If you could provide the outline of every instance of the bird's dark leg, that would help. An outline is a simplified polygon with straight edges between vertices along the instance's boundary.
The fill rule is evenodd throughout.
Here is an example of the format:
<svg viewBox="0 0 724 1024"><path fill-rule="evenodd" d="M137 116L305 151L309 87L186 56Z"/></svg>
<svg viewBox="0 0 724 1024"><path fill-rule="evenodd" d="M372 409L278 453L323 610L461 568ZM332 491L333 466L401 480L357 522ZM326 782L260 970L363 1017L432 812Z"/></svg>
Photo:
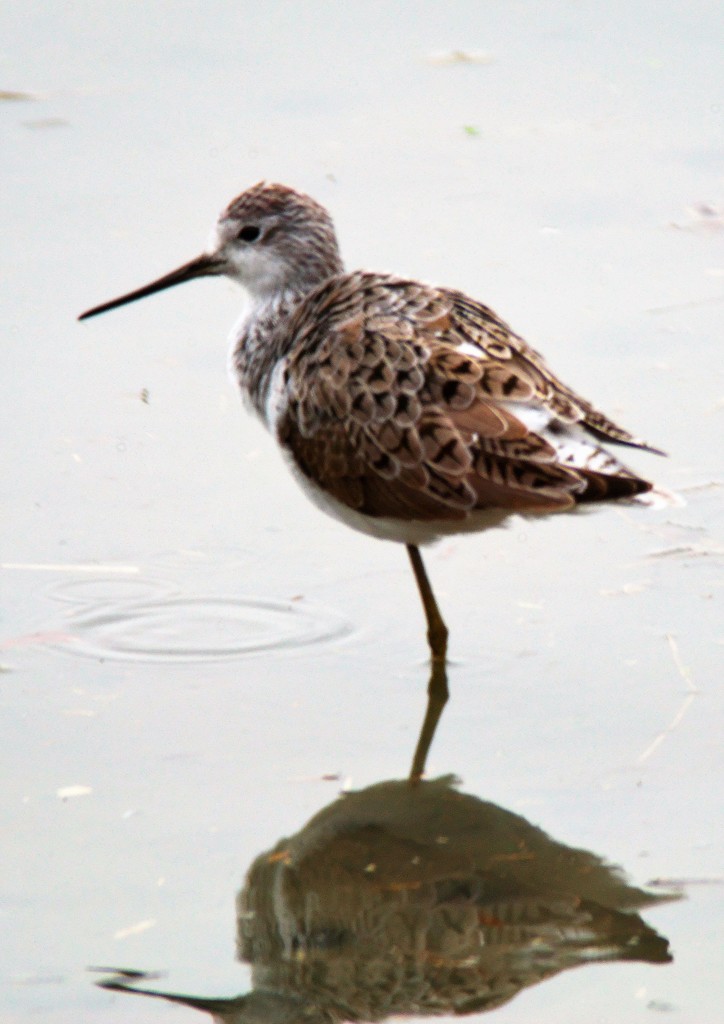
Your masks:
<svg viewBox="0 0 724 1024"><path fill-rule="evenodd" d="M438 722L449 696L447 681L446 662L448 631L437 605L418 546L408 544L407 549L424 609L428 628L427 636L431 654L431 669L428 687L428 701L424 720L413 759L410 775L410 782L414 784L420 781L423 776L427 757Z"/></svg>
<svg viewBox="0 0 724 1024"><path fill-rule="evenodd" d="M431 671L428 689L428 700L425 716L413 758L409 779L410 783L414 785L420 782L424 774L427 757L439 720L449 697L445 661L433 658L431 665Z"/></svg>
<svg viewBox="0 0 724 1024"><path fill-rule="evenodd" d="M431 585L428 579L421 555L418 546L407 544L407 550L416 580L426 617L428 629L427 636L433 662L445 662L447 650L448 630L438 608Z"/></svg>

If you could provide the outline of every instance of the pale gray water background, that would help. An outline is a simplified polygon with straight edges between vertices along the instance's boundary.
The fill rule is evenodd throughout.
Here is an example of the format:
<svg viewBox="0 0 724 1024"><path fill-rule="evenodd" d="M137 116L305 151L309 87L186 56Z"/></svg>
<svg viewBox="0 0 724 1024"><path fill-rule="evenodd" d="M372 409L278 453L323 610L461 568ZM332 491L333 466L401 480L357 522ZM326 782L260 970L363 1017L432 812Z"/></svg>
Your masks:
<svg viewBox="0 0 724 1024"><path fill-rule="evenodd" d="M199 252L218 209L261 177L305 189L331 208L348 265L383 269L461 287L493 306L544 352L562 378L671 455L667 461L631 452L631 465L686 495L687 506L658 512L611 508L442 543L426 559L452 633L451 700L432 750L430 773L457 772L467 791L521 813L561 840L619 862L635 880L688 879L687 900L651 910L646 919L672 942L673 965L616 964L568 973L528 991L493 1015L499 1021L638 1021L662 1011L681 1022L713 1022L721 1011L723 560L724 11L719 3L162 3L8 3L0 11L2 401L2 837L0 1022L198 1020L195 1011L102 992L84 971L91 964L164 970L168 989L224 996L248 988L248 969L234 963L234 895L251 860L331 800L345 780L358 787L406 774L422 714L427 665L421 613L404 551L360 537L322 517L296 488L269 438L244 411L225 373L226 337L242 298L227 281L197 282L79 326L78 312L169 270ZM489 56L464 64L439 58L452 50Z"/></svg>

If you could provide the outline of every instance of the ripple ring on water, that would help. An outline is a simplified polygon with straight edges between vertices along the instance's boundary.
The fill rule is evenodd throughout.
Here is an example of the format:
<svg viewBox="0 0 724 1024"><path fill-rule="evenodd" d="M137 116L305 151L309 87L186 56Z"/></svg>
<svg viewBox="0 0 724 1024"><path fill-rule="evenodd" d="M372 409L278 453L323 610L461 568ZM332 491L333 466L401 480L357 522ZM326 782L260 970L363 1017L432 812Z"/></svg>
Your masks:
<svg viewBox="0 0 724 1024"><path fill-rule="evenodd" d="M284 650L318 643L345 635L351 630L348 621L330 611L295 602L284 602L255 599L177 598L97 608L72 616L72 643L63 644L63 650L93 658L156 663L198 662L233 659L264 651Z"/></svg>

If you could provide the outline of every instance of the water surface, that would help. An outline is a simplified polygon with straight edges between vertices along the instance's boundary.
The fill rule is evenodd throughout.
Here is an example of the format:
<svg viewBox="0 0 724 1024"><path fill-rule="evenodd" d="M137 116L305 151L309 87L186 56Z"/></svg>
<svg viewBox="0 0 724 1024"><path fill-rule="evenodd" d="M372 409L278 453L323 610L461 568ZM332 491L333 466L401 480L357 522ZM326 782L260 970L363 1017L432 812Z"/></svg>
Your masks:
<svg viewBox="0 0 724 1024"><path fill-rule="evenodd" d="M638 892L678 891L684 898L633 910L674 957L669 963L632 958L559 973L491 1011L491 1021L634 1020L669 1011L681 1022L714 1020L721 1005L721 736L724 381L721 366L723 278L722 11L711 3L369 4L138 4L9 5L1 12L2 252L2 635L3 977L0 1022L199 1019L199 1011L97 988L91 965L164 973L144 986L219 1000L251 990L251 968L235 959L236 899L250 865L347 790L405 779L424 709L427 666L421 614L404 551L354 534L320 516L297 489L269 439L244 411L225 373L225 337L239 311L241 295L226 281L197 282L80 326L74 319L85 308L153 278L197 253L219 208L250 183L265 177L307 190L332 209L347 262L462 287L491 305L546 354L555 370L623 424L669 452L667 460L632 452L632 465L686 496L687 506L660 512L612 508L440 543L426 559L451 631L450 698L428 759L429 776L459 775L464 793L537 826L558 843L621 866Z"/></svg>

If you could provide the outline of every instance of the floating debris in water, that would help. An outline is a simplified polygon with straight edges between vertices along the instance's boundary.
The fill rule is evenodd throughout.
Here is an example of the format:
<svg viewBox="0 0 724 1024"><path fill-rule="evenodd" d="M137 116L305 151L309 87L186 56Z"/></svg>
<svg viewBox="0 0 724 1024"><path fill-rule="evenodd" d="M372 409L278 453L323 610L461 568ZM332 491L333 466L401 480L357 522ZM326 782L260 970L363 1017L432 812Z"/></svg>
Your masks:
<svg viewBox="0 0 724 1024"><path fill-rule="evenodd" d="M157 923L155 919L146 919L122 929L117 930L114 934L114 939L124 939L133 935L139 934L156 926Z"/></svg>
<svg viewBox="0 0 724 1024"><path fill-rule="evenodd" d="M93 791L92 787L85 785L69 785L71 786L62 787L58 789L56 794L58 798L64 801L73 798L90 795Z"/></svg>
<svg viewBox="0 0 724 1024"><path fill-rule="evenodd" d="M670 226L678 230L711 232L724 230L724 204L717 204L705 202L699 202L684 208L689 220L682 222L671 222Z"/></svg>
<svg viewBox="0 0 724 1024"><path fill-rule="evenodd" d="M454 49L447 51L439 51L431 53L427 58L429 63L439 66L450 66L466 64L487 65L491 64L495 62L495 57L488 52L480 50L464 50Z"/></svg>
<svg viewBox="0 0 724 1024"><path fill-rule="evenodd" d="M647 553L646 558L662 558L682 555L686 556L707 557L715 557L724 554L724 547L712 543L708 544L688 543L654 550Z"/></svg>
<svg viewBox="0 0 724 1024"><path fill-rule="evenodd" d="M18 102L33 101L39 99L39 97L30 93L20 91L4 90L0 90L0 101Z"/></svg>
<svg viewBox="0 0 724 1024"><path fill-rule="evenodd" d="M61 127L68 127L70 122L62 118L56 117L47 117L49 118L36 119L22 122L23 127L33 130L39 130L56 128Z"/></svg>
<svg viewBox="0 0 724 1024"><path fill-rule="evenodd" d="M0 564L0 569L11 570L21 570L74 573L78 572L87 573L106 573L135 574L140 572L139 566L132 565L96 564L72 563L24 563L6 562Z"/></svg>
<svg viewBox="0 0 724 1024"><path fill-rule="evenodd" d="M647 580L639 582L631 582L624 584L619 588L607 589L601 589L599 593L603 596L614 596L638 594L648 589L651 585L651 581Z"/></svg>

